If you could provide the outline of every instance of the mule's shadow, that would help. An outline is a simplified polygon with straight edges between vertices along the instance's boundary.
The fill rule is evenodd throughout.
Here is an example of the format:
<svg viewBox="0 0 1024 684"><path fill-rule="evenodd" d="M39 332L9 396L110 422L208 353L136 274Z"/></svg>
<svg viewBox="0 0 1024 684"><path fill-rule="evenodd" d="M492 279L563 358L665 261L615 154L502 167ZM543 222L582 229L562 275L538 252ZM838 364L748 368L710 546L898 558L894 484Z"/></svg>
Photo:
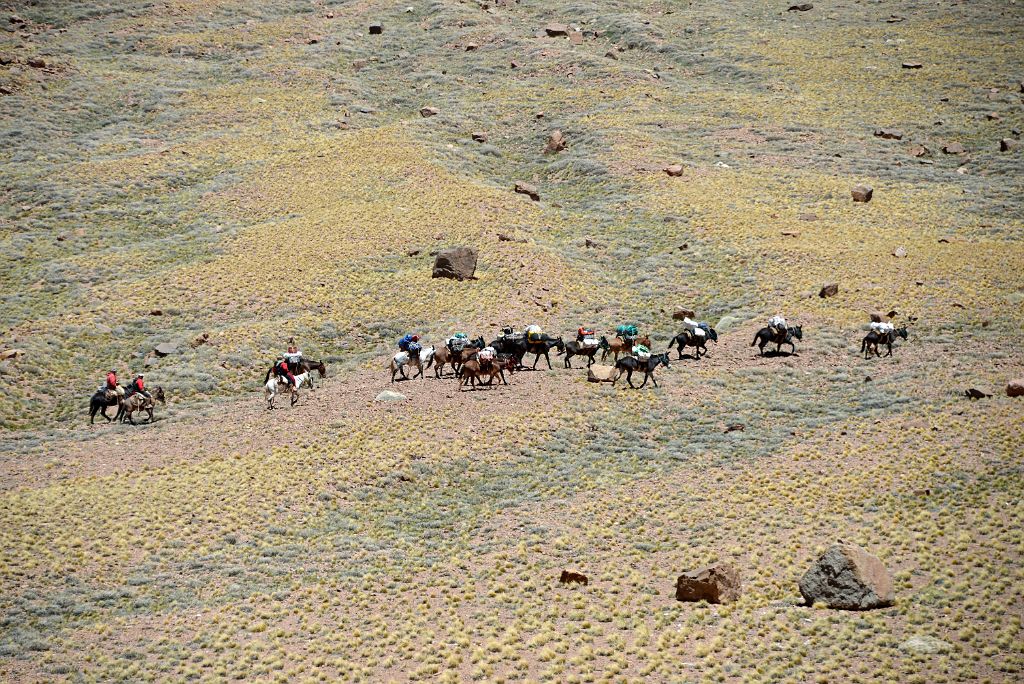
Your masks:
<svg viewBox="0 0 1024 684"><path fill-rule="evenodd" d="M790 357L799 356L799 352L771 351L765 351L763 355L764 358L785 358ZM762 355L756 355L755 358L757 358Z"/></svg>

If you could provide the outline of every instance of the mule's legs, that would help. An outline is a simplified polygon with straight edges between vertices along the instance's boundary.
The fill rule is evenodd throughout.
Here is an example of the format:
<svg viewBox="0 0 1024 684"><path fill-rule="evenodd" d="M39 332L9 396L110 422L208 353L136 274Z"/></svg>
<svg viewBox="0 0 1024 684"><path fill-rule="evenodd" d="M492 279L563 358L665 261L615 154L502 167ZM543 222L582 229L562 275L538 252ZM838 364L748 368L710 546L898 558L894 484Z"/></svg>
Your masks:
<svg viewBox="0 0 1024 684"><path fill-rule="evenodd" d="M552 367L551 362L549 356L549 350L545 350L544 354L549 370L552 370Z"/></svg>
<svg viewBox="0 0 1024 684"><path fill-rule="evenodd" d="M890 341L888 344L887 342L888 351L886 356L892 356L892 344Z"/></svg>
<svg viewBox="0 0 1024 684"><path fill-rule="evenodd" d="M631 379L633 371L630 367L630 369L627 369L627 381L630 387L636 389Z"/></svg>

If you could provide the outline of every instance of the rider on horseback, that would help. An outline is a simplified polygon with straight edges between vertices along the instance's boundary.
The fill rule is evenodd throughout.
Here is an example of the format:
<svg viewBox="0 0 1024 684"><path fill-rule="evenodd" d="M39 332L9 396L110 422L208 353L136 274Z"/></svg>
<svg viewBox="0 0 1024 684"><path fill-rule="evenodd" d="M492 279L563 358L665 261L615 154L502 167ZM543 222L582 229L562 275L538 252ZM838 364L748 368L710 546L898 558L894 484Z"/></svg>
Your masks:
<svg viewBox="0 0 1024 684"><path fill-rule="evenodd" d="M287 359L282 357L282 358L278 360L273 368L274 375L285 380L286 384L290 384L292 386L297 388L296 380L290 368Z"/></svg>
<svg viewBox="0 0 1024 684"><path fill-rule="evenodd" d="M113 392L119 402L125 398L125 390L118 382L116 369L110 369L107 374L104 389L108 392Z"/></svg>
<svg viewBox="0 0 1024 684"><path fill-rule="evenodd" d="M130 386L131 394L140 394L151 400L152 398L151 394L144 389L144 375L140 373L135 377Z"/></svg>
<svg viewBox="0 0 1024 684"><path fill-rule="evenodd" d="M294 339L290 339L287 351L283 356L288 365L291 372L294 373L299 370L299 365L302 360L302 353L294 343Z"/></svg>

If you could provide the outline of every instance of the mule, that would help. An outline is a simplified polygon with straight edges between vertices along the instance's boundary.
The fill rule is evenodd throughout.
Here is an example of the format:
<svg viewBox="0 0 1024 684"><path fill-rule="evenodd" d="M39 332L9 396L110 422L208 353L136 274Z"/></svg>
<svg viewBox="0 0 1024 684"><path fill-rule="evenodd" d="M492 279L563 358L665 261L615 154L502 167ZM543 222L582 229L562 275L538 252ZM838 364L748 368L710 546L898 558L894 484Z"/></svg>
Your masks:
<svg viewBox="0 0 1024 684"><path fill-rule="evenodd" d="M505 356L503 360L496 359L487 363L483 363L476 358L468 360L462 367L460 388L468 384L473 387L485 385L492 386L495 378L500 378L503 384L508 385L503 372L509 363L514 364L511 356ZM484 377L487 381L483 382Z"/></svg>
<svg viewBox="0 0 1024 684"><path fill-rule="evenodd" d="M417 377L425 379L424 370L429 368L433 364L436 352L435 347L426 347L421 349L419 353L414 355L407 352L400 352L394 355L389 364L389 368L391 372L391 382L394 383L396 379L396 375L401 374L403 380L409 379L405 373L404 367L408 365L416 368L417 372L413 376L413 380Z"/></svg>
<svg viewBox="0 0 1024 684"><path fill-rule="evenodd" d="M780 335L773 329L769 327L764 327L757 332L751 346L757 345L761 356L765 356L764 347L771 342L777 344L776 353L780 353L783 344L788 344L791 348L791 354L795 353L795 345L792 339L802 340L802 326L792 326L787 328L785 335Z"/></svg>
<svg viewBox="0 0 1024 684"><path fill-rule="evenodd" d="M121 407L118 394L114 390L100 389L91 396L90 401L90 424L94 424L95 417L99 412L108 423L113 419L106 413L106 409L114 406L118 406L117 417L119 417L121 412Z"/></svg>
<svg viewBox="0 0 1024 684"><path fill-rule="evenodd" d="M653 354L647 361L641 361L633 356L626 356L615 362L616 372L612 382L613 386L625 371L628 384L635 389L643 388L649 379L653 382L654 386L659 387L653 374L655 369L660 365L669 366L669 353ZM633 373L639 371L644 372L644 379L639 388L633 385L631 378Z"/></svg>
<svg viewBox="0 0 1024 684"><path fill-rule="evenodd" d="M560 354L565 352L565 344L562 337L544 339L543 337L536 340L526 340L526 353L535 354L535 360L532 367L535 371L539 359L543 356L547 363L549 370L553 370L552 369L549 353L552 348L556 348Z"/></svg>
<svg viewBox="0 0 1024 684"><path fill-rule="evenodd" d="M682 359L684 355L683 351L685 347L695 347L695 358L699 360L703 354L708 354L707 345L708 340L717 343L718 337L717 332L712 328L708 328L705 336L696 335L692 330L685 330L674 337L670 342L667 351L671 351L673 347L676 347L678 352L678 359Z"/></svg>
<svg viewBox="0 0 1024 684"><path fill-rule="evenodd" d="M587 358L587 369L596 362L596 354L601 346L594 346L584 347L580 341L570 341L565 343L564 347L565 359L565 368L572 368L570 360L573 356L581 356Z"/></svg>
<svg viewBox="0 0 1024 684"><path fill-rule="evenodd" d="M265 398L268 403L268 410L274 409L274 402L282 385L290 395L290 405L294 406L297 402L299 398L299 388L309 380L309 372L296 375L294 386L285 379L274 376L269 378L265 384Z"/></svg>
<svg viewBox="0 0 1024 684"><path fill-rule="evenodd" d="M880 344L885 344L889 350L885 356L892 356L892 347L897 337L907 340L909 335L906 326L883 333L879 333L873 330L868 333L862 340L861 353L864 353L865 358L869 358L870 352L873 350L877 358L881 356L879 349Z"/></svg>
<svg viewBox="0 0 1024 684"><path fill-rule="evenodd" d="M606 337L602 336L600 340L599 345L602 350L602 362L605 361L609 353L613 354L613 358L617 362L620 354L630 354L634 346L638 345L642 345L650 349L651 345L651 339L647 336L639 337L630 342L618 337L609 342Z"/></svg>
<svg viewBox="0 0 1024 684"><path fill-rule="evenodd" d="M309 385L311 389L315 389L313 381L312 371L317 371L321 379L325 378L327 373L326 366L323 361L315 361L304 358L297 363L288 363L289 369L294 375L302 373L309 373ZM269 379L271 373L275 373L276 366L272 366L267 375L265 382Z"/></svg>
<svg viewBox="0 0 1024 684"><path fill-rule="evenodd" d="M151 393L151 398L142 393L136 392L126 397L118 413L118 417L121 423L126 421L135 426L136 424L133 418L134 413L145 411L148 415L147 422L151 424L154 420L154 413L155 401L166 404L164 392L161 386L156 386Z"/></svg>

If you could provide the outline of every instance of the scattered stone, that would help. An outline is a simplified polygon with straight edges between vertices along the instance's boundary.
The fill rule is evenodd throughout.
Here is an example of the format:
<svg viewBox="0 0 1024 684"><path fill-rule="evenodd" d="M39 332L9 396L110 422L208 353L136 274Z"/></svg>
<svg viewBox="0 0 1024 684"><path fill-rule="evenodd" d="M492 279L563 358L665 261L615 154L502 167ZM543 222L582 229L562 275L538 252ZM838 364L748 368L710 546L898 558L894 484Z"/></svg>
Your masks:
<svg viewBox="0 0 1024 684"><path fill-rule="evenodd" d="M484 143L488 141L488 133L482 131L472 132L472 140L479 142Z"/></svg>
<svg viewBox="0 0 1024 684"><path fill-rule="evenodd" d="M795 238L800 236L800 232L796 231L783 231L782 230L781 235L788 237L793 237Z"/></svg>
<svg viewBox="0 0 1024 684"><path fill-rule="evenodd" d="M607 52L603 55L607 58L614 60L618 60L619 59L618 55L615 51L611 50Z"/></svg>
<svg viewBox="0 0 1024 684"><path fill-rule="evenodd" d="M1008 382L1006 389L1006 393L1008 397L1015 397L1024 396L1024 379L1013 379Z"/></svg>
<svg viewBox="0 0 1024 684"><path fill-rule="evenodd" d="M517 180L514 187L514 191L520 194L524 194L530 197L534 201L539 201L540 197L538 188L531 184Z"/></svg>
<svg viewBox="0 0 1024 684"><path fill-rule="evenodd" d="M930 155L930 150L923 145L918 144L912 146L908 149L908 153L913 157L918 158Z"/></svg>
<svg viewBox="0 0 1024 684"><path fill-rule="evenodd" d="M542 119L546 116L544 111L540 111L535 113L535 118L538 120Z"/></svg>
<svg viewBox="0 0 1024 684"><path fill-rule="evenodd" d="M574 31L569 34L570 43L573 45L582 45L584 41L582 33L578 31Z"/></svg>
<svg viewBox="0 0 1024 684"><path fill-rule="evenodd" d="M990 121L1001 121L1002 117L998 114L994 112L990 112L986 114L986 119Z"/></svg>
<svg viewBox="0 0 1024 684"><path fill-rule="evenodd" d="M745 431L745 425L738 423L727 425L723 433L728 433L738 431L742 432Z"/></svg>
<svg viewBox="0 0 1024 684"><path fill-rule="evenodd" d="M594 364L588 369L588 382L600 383L601 382L611 382L615 378L616 368L613 366Z"/></svg>
<svg viewBox="0 0 1024 684"><path fill-rule="evenodd" d="M15 57L4 53L0 53L0 65L9 65L15 63Z"/></svg>
<svg viewBox="0 0 1024 684"><path fill-rule="evenodd" d="M1000 140L1000 151L1005 152L1011 151L1015 151L1020 145L1020 141L1016 140L1012 138L1004 138Z"/></svg>
<svg viewBox="0 0 1024 684"><path fill-rule="evenodd" d="M891 139L900 140L903 138L904 134L900 129L894 129L880 128L875 130L874 135L884 139Z"/></svg>
<svg viewBox="0 0 1024 684"><path fill-rule="evenodd" d="M923 67L922 63L914 61L904 61L901 65L903 69L919 69Z"/></svg>
<svg viewBox="0 0 1024 684"><path fill-rule="evenodd" d="M851 189L851 194L854 202L866 203L871 201L873 194L873 189L871 186L864 184L858 184Z"/></svg>
<svg viewBox="0 0 1024 684"><path fill-rule="evenodd" d="M797 216L798 220L807 221L817 221L819 217L815 214L811 213L802 213Z"/></svg>
<svg viewBox="0 0 1024 684"><path fill-rule="evenodd" d="M801 12L808 11L814 8L812 3L803 3L790 6L787 11L793 12L797 11Z"/></svg>
<svg viewBox="0 0 1024 684"><path fill-rule="evenodd" d="M510 63L510 67L511 69L515 69L520 68L521 64L521 63L516 60L511 60Z"/></svg>
<svg viewBox="0 0 1024 684"><path fill-rule="evenodd" d="M160 309L154 309L149 312L149 315L154 316L163 316L164 312Z"/></svg>
<svg viewBox="0 0 1024 684"><path fill-rule="evenodd" d="M383 33L383 24L380 22L376 22L369 25L369 35L379 35Z"/></svg>
<svg viewBox="0 0 1024 684"><path fill-rule="evenodd" d="M177 352L177 347L172 343L160 343L154 347L153 352L159 357L164 357L173 354Z"/></svg>
<svg viewBox="0 0 1024 684"><path fill-rule="evenodd" d="M819 293L819 297L826 298L834 296L838 294L839 290L837 283L829 283L822 287Z"/></svg>
<svg viewBox="0 0 1024 684"><path fill-rule="evenodd" d="M907 251L904 247L900 246L893 251L892 255L897 258L903 258L907 257Z"/></svg>
<svg viewBox="0 0 1024 684"><path fill-rule="evenodd" d="M737 600L741 593L741 580L738 570L733 566L726 564L718 564L683 573L677 580L676 597L677 601L704 601L714 604L727 603Z"/></svg>
<svg viewBox="0 0 1024 684"><path fill-rule="evenodd" d="M567 25L560 23L551 23L544 28L544 32L550 37L568 36L570 30Z"/></svg>
<svg viewBox="0 0 1024 684"><path fill-rule="evenodd" d="M588 586L588 580L587 576L581 573L565 570L563 570L558 581L562 584L571 584L569 583L581 584L584 586Z"/></svg>
<svg viewBox="0 0 1024 684"><path fill-rule="evenodd" d="M676 309L672 315L673 320L683 320L684 318L688 318L692 319L696 317L695 311L690 309L680 308L681 309Z"/></svg>
<svg viewBox="0 0 1024 684"><path fill-rule="evenodd" d="M470 43L465 46L465 51L474 51L478 49L479 45L475 43Z"/></svg>
<svg viewBox="0 0 1024 684"><path fill-rule="evenodd" d="M931 655L934 654L946 653L952 650L952 646L946 642L931 636L915 636L902 643L899 648L906 652Z"/></svg>
<svg viewBox="0 0 1024 684"><path fill-rule="evenodd" d="M588 237L589 238L585 238L584 246L588 248L603 248L605 247L604 243L599 242Z"/></svg>
<svg viewBox="0 0 1024 684"><path fill-rule="evenodd" d="M435 107L429 106L423 106L419 111L420 115L425 118L434 116L439 114L439 110Z"/></svg>
<svg viewBox="0 0 1024 684"><path fill-rule="evenodd" d="M528 241L524 238L516 238L510 235L503 233L498 233L497 236L498 240L502 242L508 242L525 243Z"/></svg>
<svg viewBox="0 0 1024 684"><path fill-rule="evenodd" d="M6 350L0 351L0 361L5 361L9 359L17 359L25 354L25 351L21 349L8 349Z"/></svg>
<svg viewBox="0 0 1024 684"><path fill-rule="evenodd" d="M308 38L307 39L307 44L314 45L312 44L317 44L321 41L319 37L310 37Z"/></svg>
<svg viewBox="0 0 1024 684"><path fill-rule="evenodd" d="M196 348L203 345L208 343L209 339L209 334L205 332L195 338L190 344L191 348Z"/></svg>
<svg viewBox="0 0 1024 684"><path fill-rule="evenodd" d="M895 598L892 577L879 559L858 546L839 542L828 549L798 582L800 591L808 606L822 601L830 608L848 610L865 610L893 605Z"/></svg>
<svg viewBox="0 0 1024 684"><path fill-rule="evenodd" d="M977 388L973 387L965 390L965 395L970 399L975 400L979 399L988 398L992 396L992 394Z"/></svg>
<svg viewBox="0 0 1024 684"><path fill-rule="evenodd" d="M957 142L945 144L941 149L946 154L957 155L965 153L966 151L965 147L961 143Z"/></svg>
<svg viewBox="0 0 1024 684"><path fill-rule="evenodd" d="M374 400L376 402L396 402L405 401L408 397L398 392L386 390L379 393Z"/></svg>
<svg viewBox="0 0 1024 684"><path fill-rule="evenodd" d="M411 249L406 252L407 257L414 257L420 254L422 250L420 249Z"/></svg>
<svg viewBox="0 0 1024 684"><path fill-rule="evenodd" d="M906 20L906 18L902 16L893 14L887 19L887 23L897 23L902 22Z"/></svg>
<svg viewBox="0 0 1024 684"><path fill-rule="evenodd" d="M448 278L460 280L474 279L475 269L477 265L478 254L476 249L468 247L461 246L440 250L435 257L432 274L432 278Z"/></svg>
<svg viewBox="0 0 1024 684"><path fill-rule="evenodd" d="M563 134L560 130L554 130L550 135L545 149L545 153L556 153L565 149L566 147L566 141Z"/></svg>
<svg viewBox="0 0 1024 684"><path fill-rule="evenodd" d="M357 72L361 70L367 66L368 61L364 59L355 59L352 63L353 70Z"/></svg>
<svg viewBox="0 0 1024 684"><path fill-rule="evenodd" d="M677 177L683 174L684 166L677 164L672 164L664 167L663 171L668 175L673 177Z"/></svg>
<svg viewBox="0 0 1024 684"><path fill-rule="evenodd" d="M46 67L47 65L46 61L42 58L38 57L33 57L28 59L26 63L29 67L41 69Z"/></svg>

